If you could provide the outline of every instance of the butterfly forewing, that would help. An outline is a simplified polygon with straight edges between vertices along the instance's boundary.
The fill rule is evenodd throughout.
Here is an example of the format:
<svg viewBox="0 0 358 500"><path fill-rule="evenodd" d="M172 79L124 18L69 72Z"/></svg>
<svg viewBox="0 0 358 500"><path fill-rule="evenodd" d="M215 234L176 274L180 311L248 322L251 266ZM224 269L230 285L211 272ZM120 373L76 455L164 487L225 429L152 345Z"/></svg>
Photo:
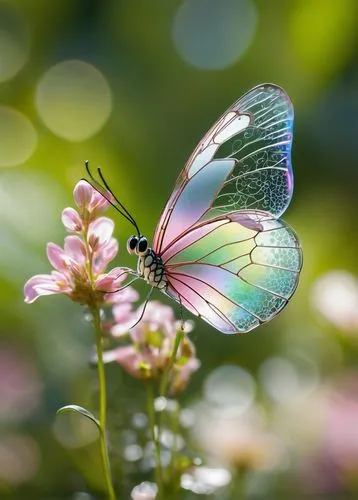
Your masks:
<svg viewBox="0 0 358 500"><path fill-rule="evenodd" d="M250 209L264 210L276 217L282 214L287 207L291 198L293 187L293 180L290 156L291 152L293 117L293 107L287 95L279 86L264 84L251 90L229 108L210 129L193 152L178 179L173 193L167 202L156 229L153 242L153 250L160 254L177 238L201 219L210 219L218 214L243 209ZM201 194L199 190L205 190L205 178L215 177L216 186L211 178L210 200ZM189 219L185 213L184 207L190 212L190 204L196 202L196 212ZM222 172L213 175L213 164ZM186 202L180 202L183 195ZM233 163L228 163L229 158Z"/></svg>

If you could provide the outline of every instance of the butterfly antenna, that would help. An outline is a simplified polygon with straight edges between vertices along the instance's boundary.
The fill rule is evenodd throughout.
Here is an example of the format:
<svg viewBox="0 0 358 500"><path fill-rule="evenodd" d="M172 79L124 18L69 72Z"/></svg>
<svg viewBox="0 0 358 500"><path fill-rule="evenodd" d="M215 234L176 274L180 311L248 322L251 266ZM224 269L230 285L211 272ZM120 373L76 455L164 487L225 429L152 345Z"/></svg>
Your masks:
<svg viewBox="0 0 358 500"><path fill-rule="evenodd" d="M152 286L148 294L144 303L143 309L139 318L129 329L130 330L134 328L143 318L145 311L149 301L154 289Z"/></svg>
<svg viewBox="0 0 358 500"><path fill-rule="evenodd" d="M103 196L111 206L115 208L122 216L132 224L134 225L134 221L124 213L122 211L109 197L105 189L95 178L89 168L89 163L87 160L85 163L86 170L92 182L90 182L86 179L82 179L84 180L90 184L97 192ZM113 196L112 192L110 194Z"/></svg>
<svg viewBox="0 0 358 500"><path fill-rule="evenodd" d="M86 170L92 182L91 182L86 179L82 179L87 182L100 194L105 198L107 202L129 222L134 226L136 230L139 238L141 235L138 225L133 217L129 212L114 194L112 190L109 186L102 173L100 168L98 168L98 173L104 185L103 187L94 176L90 170L88 160L85 160L85 166ZM115 204L107 194L107 190L116 202Z"/></svg>
<svg viewBox="0 0 358 500"><path fill-rule="evenodd" d="M121 202L118 199L114 194L110 187L109 186L103 175L100 167L98 167L97 171L105 187L108 191L113 197L118 204L124 211L127 215L133 222L133 224L135 224L135 220L134 218Z"/></svg>

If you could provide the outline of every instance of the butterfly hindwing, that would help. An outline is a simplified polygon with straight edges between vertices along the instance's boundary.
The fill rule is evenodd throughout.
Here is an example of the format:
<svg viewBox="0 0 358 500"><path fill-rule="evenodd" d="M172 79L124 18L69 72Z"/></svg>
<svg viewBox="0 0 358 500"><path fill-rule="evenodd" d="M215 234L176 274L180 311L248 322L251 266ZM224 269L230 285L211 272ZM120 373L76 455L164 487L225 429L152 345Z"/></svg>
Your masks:
<svg viewBox="0 0 358 500"><path fill-rule="evenodd" d="M298 240L293 230L282 221L274 218L265 212L245 210L233 213L196 225L163 254L168 278L168 293L195 314L201 317L217 329L225 333L246 332L269 320L285 306L296 288L302 263L302 255Z"/></svg>

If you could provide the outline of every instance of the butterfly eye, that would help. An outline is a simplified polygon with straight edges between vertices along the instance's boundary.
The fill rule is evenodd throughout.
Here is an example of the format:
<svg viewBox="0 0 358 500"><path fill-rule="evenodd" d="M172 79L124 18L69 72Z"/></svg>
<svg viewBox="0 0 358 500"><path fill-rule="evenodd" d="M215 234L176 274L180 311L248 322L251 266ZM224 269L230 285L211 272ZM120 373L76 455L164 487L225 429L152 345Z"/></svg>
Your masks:
<svg viewBox="0 0 358 500"><path fill-rule="evenodd" d="M138 242L137 245L137 249L136 247L137 252L139 255L143 255L146 251L148 247L148 242L146 238L145 237L141 237Z"/></svg>
<svg viewBox="0 0 358 500"><path fill-rule="evenodd" d="M127 242L127 251L131 254L135 253L135 250L139 240L137 236L133 236L129 238Z"/></svg>

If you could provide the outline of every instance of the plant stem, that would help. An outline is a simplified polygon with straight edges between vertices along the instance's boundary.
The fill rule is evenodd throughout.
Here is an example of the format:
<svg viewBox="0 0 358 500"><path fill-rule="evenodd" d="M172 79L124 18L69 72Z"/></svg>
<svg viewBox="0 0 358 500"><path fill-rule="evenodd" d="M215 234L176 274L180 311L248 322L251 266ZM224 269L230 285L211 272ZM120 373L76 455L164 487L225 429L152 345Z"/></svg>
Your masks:
<svg viewBox="0 0 358 500"><path fill-rule="evenodd" d="M159 429L156 430L155 407L155 402L152 383L148 382L147 386L148 392L148 412L151 437L155 447L156 459L156 470L155 468L156 476L156 481L158 488L158 500L161 500L163 497L163 481L162 472L161 455L159 437Z"/></svg>
<svg viewBox="0 0 358 500"><path fill-rule="evenodd" d="M172 352L168 363L164 371L159 387L159 394L162 398L166 396L169 379L170 374L173 368L175 363L178 350L182 339L184 334L182 330L177 331ZM163 412L161 412L159 416L158 423L158 433L160 434L162 426ZM176 451L173 451L172 463L171 464L173 468L176 460L175 454L176 456ZM159 449L159 455L160 453L160 447ZM172 477L173 475L173 469L172 471ZM175 437L176 440L176 434ZM158 462L158 456L157 459Z"/></svg>
<svg viewBox="0 0 358 500"><path fill-rule="evenodd" d="M178 452L178 440L177 442L179 431L179 406L172 414L170 420L172 431L174 438L172 450L171 465L171 477L172 483L175 483L176 478L175 475L177 470ZM179 483L175 486L179 489Z"/></svg>
<svg viewBox="0 0 358 500"><path fill-rule="evenodd" d="M177 331L175 339L172 353L168 364L165 370L161 381L159 390L160 396L165 396L167 391L168 381L170 373L175 363L177 354L180 344L181 341L183 337L184 333L182 330L178 330L180 331Z"/></svg>
<svg viewBox="0 0 358 500"><path fill-rule="evenodd" d="M109 500L116 500L116 498L112 482L110 467L106 437L106 392L105 373L103 359L102 332L101 326L100 311L98 305L93 305L91 308L93 319L93 323L96 335L97 359L98 357L97 366L98 370L99 386L100 412L100 416L99 420L101 429L100 436L100 445L102 462L107 490L107 496Z"/></svg>

